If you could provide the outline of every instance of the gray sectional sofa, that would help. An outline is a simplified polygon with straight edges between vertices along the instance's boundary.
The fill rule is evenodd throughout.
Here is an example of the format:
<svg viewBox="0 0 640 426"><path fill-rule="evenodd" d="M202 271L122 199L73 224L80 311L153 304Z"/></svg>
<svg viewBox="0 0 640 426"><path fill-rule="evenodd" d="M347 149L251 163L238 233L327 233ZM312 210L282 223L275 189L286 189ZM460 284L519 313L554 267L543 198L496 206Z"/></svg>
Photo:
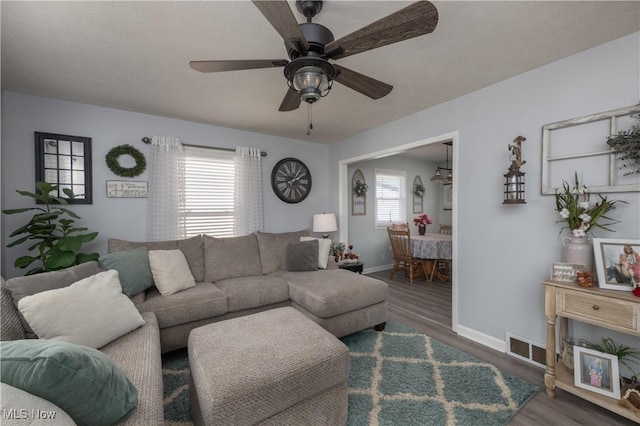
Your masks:
<svg viewBox="0 0 640 426"><path fill-rule="evenodd" d="M190 330L206 324L284 306L293 306L336 336L341 337L366 328L385 324L387 317L387 302L388 288L384 282L337 268L333 259L329 259L327 270L300 272L288 272L287 267L287 248L289 244L299 242L301 237L310 235L310 231L279 233L267 233L259 232L240 237L219 238L203 235L183 240L156 242L134 242L112 239L108 241L108 252L132 249L143 246L151 250L170 250L179 249L184 254L192 274L196 282L196 286L169 296L162 296L154 286L133 299L140 312L153 312L158 318L162 353L186 347Z"/></svg>
<svg viewBox="0 0 640 426"><path fill-rule="evenodd" d="M132 415L122 423L127 425L142 424L148 425L163 424L161 353L186 347L190 331L203 325L284 306L292 306L336 336L341 337L369 327L383 328L387 318L387 286L384 282L337 268L333 258L329 259L327 269L302 272L288 272L287 249L290 243L300 242L300 236L309 236L309 231L276 234L260 232L241 237L217 238L204 235L182 240L155 242L133 242L109 238L108 249L110 253L144 246L151 250L180 250L184 255L195 281L195 286L168 296L162 296L154 286L131 298L145 320L143 326L100 348L125 374L138 389L139 403ZM10 293L3 281L1 288L1 340L25 339L25 331ZM98 271L97 263L70 268L71 272L79 267L85 275ZM20 395L20 389L10 389L11 394L25 405L30 395ZM3 384L3 397L8 394Z"/></svg>

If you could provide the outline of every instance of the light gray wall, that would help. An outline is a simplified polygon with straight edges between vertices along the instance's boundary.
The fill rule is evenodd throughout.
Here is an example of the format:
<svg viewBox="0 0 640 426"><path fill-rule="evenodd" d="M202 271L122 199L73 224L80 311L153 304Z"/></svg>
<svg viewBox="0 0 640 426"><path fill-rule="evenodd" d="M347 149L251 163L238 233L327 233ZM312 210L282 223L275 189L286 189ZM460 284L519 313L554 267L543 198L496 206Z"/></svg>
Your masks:
<svg viewBox="0 0 640 426"><path fill-rule="evenodd" d="M148 157L149 147L141 142L141 137L159 135L178 137L186 144L233 148L237 146L259 147L269 153L263 160L263 177L265 230L276 232L310 227L313 213L330 212L335 208L331 203L328 173L328 145L288 139L156 116L5 91L2 100L2 209L26 206L27 200L14 191L18 189L34 191L35 171L34 148L34 131L92 137L94 201L92 205L74 205L73 209L82 217L81 223L93 230L100 231L97 240L86 247L105 254L107 237L137 240L145 240L146 199L119 199L106 197L105 181L120 179L107 168L104 156L112 147L127 143L141 150ZM311 194L300 204L286 204L276 197L270 186L270 173L276 162L289 155L298 158L309 167L313 178ZM16 258L27 253L25 248L6 249L9 233L27 221L28 214L7 216L2 214L2 273L5 278L24 274L23 270L15 269L12 264ZM146 173L131 180L147 181Z"/></svg>
<svg viewBox="0 0 640 426"><path fill-rule="evenodd" d="M429 181L438 164L400 156L392 156L354 164L348 167L349 183L356 169L361 170L369 187L366 199L366 215L354 216L349 214L348 222L349 238L345 243L354 245L353 251L359 255L367 270L383 269L393 263L388 240L386 229L375 229L375 169L383 169L406 172L407 192L406 207L407 217L412 233L417 233L417 228L412 224L412 219L418 215L413 213L413 201L412 188L414 176L419 175L423 182L426 191L423 203L423 211L433 219L434 223L428 228L426 232L437 232L440 218L442 199L442 184L435 183Z"/></svg>
<svg viewBox="0 0 640 426"><path fill-rule="evenodd" d="M458 318L460 327L482 334L488 339L504 341L506 330L544 344L546 323L543 311L543 287L539 282L548 277L551 263L563 260L553 196L541 196L541 128L544 124L637 104L639 97L640 34L636 33L539 68L462 97L331 145L332 176L338 176L339 161L457 131L459 135L456 172L458 186L457 223ZM526 174L526 205L506 206L502 204L503 176L509 164L507 146L518 135L524 135L523 156L527 163L522 169ZM640 238L640 192L612 194L611 198L628 201L611 215L622 222L615 226L616 233L596 231L596 237Z"/></svg>

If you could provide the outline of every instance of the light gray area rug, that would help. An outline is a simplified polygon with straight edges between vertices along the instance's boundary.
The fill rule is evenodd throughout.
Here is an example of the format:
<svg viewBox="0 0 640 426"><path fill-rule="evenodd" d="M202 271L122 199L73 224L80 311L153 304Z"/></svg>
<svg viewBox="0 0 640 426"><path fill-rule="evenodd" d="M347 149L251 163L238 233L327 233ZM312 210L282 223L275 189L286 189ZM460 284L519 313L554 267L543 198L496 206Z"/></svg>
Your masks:
<svg viewBox="0 0 640 426"><path fill-rule="evenodd" d="M411 328L394 321L389 321L385 331L380 333L370 329L340 339L349 347L351 354L351 365L349 381L349 403L348 426L470 425L504 425L538 391L537 387L452 347L443 344ZM188 363L186 349L163 356L163 371L166 425L191 425L188 393Z"/></svg>

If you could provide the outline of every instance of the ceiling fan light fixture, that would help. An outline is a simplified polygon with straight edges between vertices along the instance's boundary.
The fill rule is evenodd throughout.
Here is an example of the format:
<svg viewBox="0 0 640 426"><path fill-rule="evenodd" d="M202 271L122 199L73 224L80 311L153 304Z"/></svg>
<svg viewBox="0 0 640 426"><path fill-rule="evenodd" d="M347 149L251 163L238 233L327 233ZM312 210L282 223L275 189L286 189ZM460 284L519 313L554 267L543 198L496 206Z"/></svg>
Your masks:
<svg viewBox="0 0 640 426"><path fill-rule="evenodd" d="M290 62L284 69L284 73L290 87L301 95L301 100L311 104L317 101L328 94L336 74L335 68L327 61L321 58L313 57L304 57Z"/></svg>

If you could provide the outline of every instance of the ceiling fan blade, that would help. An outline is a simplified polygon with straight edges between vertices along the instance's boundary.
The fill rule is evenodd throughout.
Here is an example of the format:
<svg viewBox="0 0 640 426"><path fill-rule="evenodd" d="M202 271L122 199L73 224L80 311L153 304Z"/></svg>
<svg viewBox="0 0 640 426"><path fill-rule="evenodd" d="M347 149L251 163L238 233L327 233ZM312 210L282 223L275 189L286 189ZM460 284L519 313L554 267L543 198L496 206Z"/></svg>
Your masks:
<svg viewBox="0 0 640 426"><path fill-rule="evenodd" d="M206 73L241 70L266 68L287 66L288 60L281 59L279 60L223 60L201 61L191 61L190 64L191 68L197 71Z"/></svg>
<svg viewBox="0 0 640 426"><path fill-rule="evenodd" d="M286 0L266 1L253 0L254 4L285 41L291 41L294 46L299 45L305 53L309 49L309 45L293 13Z"/></svg>
<svg viewBox="0 0 640 426"><path fill-rule="evenodd" d="M429 1L420 1L339 39L329 43L324 47L330 58L337 59L405 40L433 32L438 22L438 12L435 6Z"/></svg>
<svg viewBox="0 0 640 426"><path fill-rule="evenodd" d="M297 109L301 105L301 100L300 94L298 94L294 89L289 88L278 110L283 112L290 111Z"/></svg>
<svg viewBox="0 0 640 426"><path fill-rule="evenodd" d="M334 80L352 89L373 99L378 99L383 97L390 93L393 88L393 86L356 72L342 66L333 63L333 65L337 72L337 74Z"/></svg>

